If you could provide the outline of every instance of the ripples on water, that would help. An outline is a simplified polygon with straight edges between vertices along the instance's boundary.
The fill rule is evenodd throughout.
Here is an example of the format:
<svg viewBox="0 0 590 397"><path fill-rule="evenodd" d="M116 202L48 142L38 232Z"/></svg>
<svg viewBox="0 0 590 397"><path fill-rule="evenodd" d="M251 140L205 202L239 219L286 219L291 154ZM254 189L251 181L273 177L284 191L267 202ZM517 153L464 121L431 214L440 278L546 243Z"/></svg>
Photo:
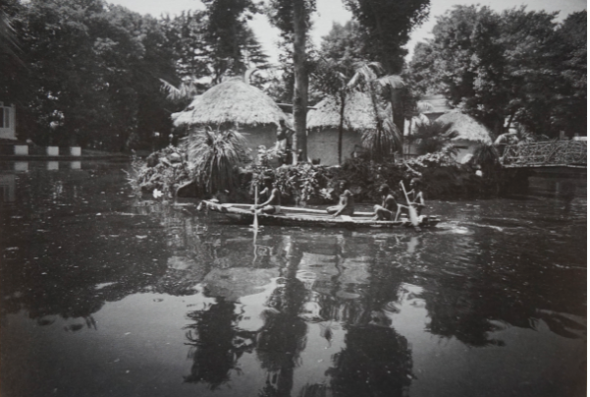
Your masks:
<svg viewBox="0 0 590 397"><path fill-rule="evenodd" d="M232 226L216 214L195 213L193 204L161 205L136 199L127 188L121 164L94 163L75 168L58 166L59 170L33 166L22 172L5 171L0 179L5 194L1 209L0 248L2 252L0 324L1 396L160 396L164 395L267 396L575 396L584 394L586 367L586 180L533 178L527 196L466 202L430 202L429 212L441 215L446 220L433 230L360 231L265 227L255 238L249 228Z"/></svg>

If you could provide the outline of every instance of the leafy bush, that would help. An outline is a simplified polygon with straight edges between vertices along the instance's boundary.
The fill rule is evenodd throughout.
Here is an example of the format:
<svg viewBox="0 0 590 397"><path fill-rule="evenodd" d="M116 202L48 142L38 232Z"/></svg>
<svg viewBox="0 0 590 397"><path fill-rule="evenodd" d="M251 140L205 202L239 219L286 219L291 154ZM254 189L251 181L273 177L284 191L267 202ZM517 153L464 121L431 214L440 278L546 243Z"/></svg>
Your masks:
<svg viewBox="0 0 590 397"><path fill-rule="evenodd" d="M193 171L187 161L186 150L184 145L177 147L169 146L157 152L152 153L146 160L134 158L131 165L131 171L128 175L129 182L133 188L143 193L152 193L155 198L173 198L178 187L193 180Z"/></svg>
<svg viewBox="0 0 590 397"><path fill-rule="evenodd" d="M249 187L244 187L253 193L253 186L257 183L261 189L266 182L270 182L280 190L282 198L289 202L301 204L306 203L321 203L326 201L326 189L333 173L329 167L304 163L299 163L296 165L285 165L275 168L260 164L243 171L252 175L250 179L251 182Z"/></svg>

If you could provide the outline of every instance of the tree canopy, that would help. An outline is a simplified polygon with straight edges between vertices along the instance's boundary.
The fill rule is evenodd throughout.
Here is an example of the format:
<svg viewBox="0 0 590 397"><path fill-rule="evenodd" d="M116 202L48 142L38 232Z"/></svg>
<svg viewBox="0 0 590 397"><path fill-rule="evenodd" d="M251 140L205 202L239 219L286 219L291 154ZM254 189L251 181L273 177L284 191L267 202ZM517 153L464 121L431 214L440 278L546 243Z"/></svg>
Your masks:
<svg viewBox="0 0 590 397"><path fill-rule="evenodd" d="M456 6L439 18L433 30L434 38L417 45L410 66L410 74L414 83L424 91L436 91L444 93L450 102L477 118L497 134L501 133L513 122L518 122L534 133L556 136L562 130L572 135L576 132L585 134L585 113L579 112L586 102L586 12L573 14L561 24L555 22L556 14L543 11L527 11L525 7L516 8L497 13L487 7L473 6Z"/></svg>
<svg viewBox="0 0 590 397"><path fill-rule="evenodd" d="M351 11L354 17L359 23L359 29L364 33L360 36L364 42L364 49L368 54L370 61L379 61L388 74L400 74L404 64L404 58L407 54L407 50L403 47L409 40L409 35L413 27L421 24L429 13L430 0L343 0L345 7Z"/></svg>
<svg viewBox="0 0 590 397"><path fill-rule="evenodd" d="M0 101L17 104L18 136L22 139L32 138L37 144L78 144L85 147L116 151L167 143L171 125L169 114L183 104L169 101L162 89L162 80L177 86L183 81L200 82L195 86L203 91L209 84L219 82L223 76L241 74L253 65L266 64L266 57L247 22L257 8L251 0L205 0L206 10L186 13L173 18L144 16L117 5L111 5L101 0L35 0L27 1L10 0L1 15L2 52L11 56L2 56L2 73L0 77ZM157 142L153 142L156 135L167 137Z"/></svg>

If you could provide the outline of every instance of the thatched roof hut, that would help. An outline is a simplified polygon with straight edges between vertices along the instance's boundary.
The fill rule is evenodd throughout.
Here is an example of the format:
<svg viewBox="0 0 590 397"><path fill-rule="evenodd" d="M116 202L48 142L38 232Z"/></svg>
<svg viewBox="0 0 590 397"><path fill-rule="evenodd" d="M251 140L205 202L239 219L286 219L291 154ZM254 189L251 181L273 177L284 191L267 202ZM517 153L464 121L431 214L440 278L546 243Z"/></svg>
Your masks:
<svg viewBox="0 0 590 397"><path fill-rule="evenodd" d="M227 80L211 88L201 95L195 97L191 104L183 111L171 114L175 126L186 125L199 125L220 126L226 124L248 126L275 125L279 128L281 121L287 122L287 116L270 97L259 89L246 83L241 77L235 77Z"/></svg>
<svg viewBox="0 0 590 397"><path fill-rule="evenodd" d="M344 128L350 131L360 132L375 128L375 118L373 108L370 97L366 94L361 92L352 92L347 94L344 113ZM314 110L309 110L307 117L307 128L310 130L319 130L333 128L338 128L340 123L340 102L335 96L328 96L316 105Z"/></svg>
<svg viewBox="0 0 590 397"><path fill-rule="evenodd" d="M436 119L436 123L448 124L452 125L447 134L458 134L451 140L456 141L461 140L475 142L482 142L486 144L491 144L492 142L488 129L473 118L473 117L456 110L445 114Z"/></svg>
<svg viewBox="0 0 590 397"><path fill-rule="evenodd" d="M340 136L339 128L340 122L340 100L333 96L329 96L317 104L314 109L308 111L307 121L308 137L307 145L309 158L321 161L321 164L330 165L339 164L341 160L352 157L362 150L361 136L364 132L376 129L376 125L373 105L369 95L361 92L352 92L347 94L344 111L344 119L342 135ZM339 147L340 139L342 145Z"/></svg>

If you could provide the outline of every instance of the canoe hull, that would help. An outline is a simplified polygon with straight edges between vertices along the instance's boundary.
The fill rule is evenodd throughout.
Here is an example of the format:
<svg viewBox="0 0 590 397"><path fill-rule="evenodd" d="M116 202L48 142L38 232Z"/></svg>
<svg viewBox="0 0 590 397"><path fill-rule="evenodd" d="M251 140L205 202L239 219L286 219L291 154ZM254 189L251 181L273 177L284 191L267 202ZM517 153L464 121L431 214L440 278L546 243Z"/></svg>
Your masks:
<svg viewBox="0 0 590 397"><path fill-rule="evenodd" d="M364 228L376 228L381 229L407 227L413 227L412 223L408 220L392 221L381 221L371 220L371 213L358 213L351 217L338 217L334 218L325 212L320 210L297 208L282 208L284 214L273 215L258 213L257 217L260 225L268 225L292 227L325 227ZM250 205L232 204L223 204L207 201L202 201L208 210L221 213L234 223L247 225L251 225L254 220L254 215L249 209ZM420 218L419 228L426 228L432 227L439 223L440 219L435 216L424 216Z"/></svg>

